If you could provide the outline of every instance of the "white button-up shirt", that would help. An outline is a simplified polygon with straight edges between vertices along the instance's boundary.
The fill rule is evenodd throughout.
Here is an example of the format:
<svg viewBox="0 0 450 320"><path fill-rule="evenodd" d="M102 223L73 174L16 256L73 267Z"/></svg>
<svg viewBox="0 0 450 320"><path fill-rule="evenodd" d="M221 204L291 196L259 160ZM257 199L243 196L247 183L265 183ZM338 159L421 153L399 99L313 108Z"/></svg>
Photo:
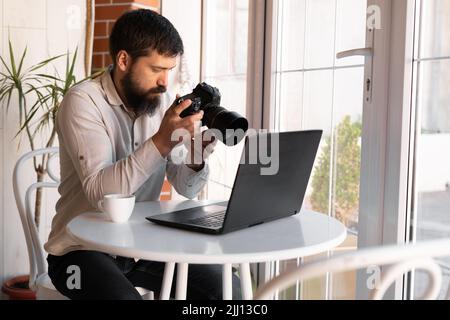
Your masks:
<svg viewBox="0 0 450 320"><path fill-rule="evenodd" d="M143 115L134 120L127 111L116 90L109 69L102 76L74 87L67 93L63 100L57 115L56 126L59 142L60 156L61 183L58 189L60 197L56 205L56 214L52 222L52 229L48 241L44 246L46 251L54 255L62 255L73 250L89 250L82 246L66 231L67 225L73 218L86 211L98 211L98 203L104 195L112 193L135 194L137 201L158 200L160 195L165 176L179 194L192 199L200 192L207 180L209 168L206 162L203 169L197 172L187 167L182 160L173 157L181 152L174 152L166 158L162 157L151 138L158 130L165 112L173 102L167 93L162 95L160 106L153 115Z"/></svg>

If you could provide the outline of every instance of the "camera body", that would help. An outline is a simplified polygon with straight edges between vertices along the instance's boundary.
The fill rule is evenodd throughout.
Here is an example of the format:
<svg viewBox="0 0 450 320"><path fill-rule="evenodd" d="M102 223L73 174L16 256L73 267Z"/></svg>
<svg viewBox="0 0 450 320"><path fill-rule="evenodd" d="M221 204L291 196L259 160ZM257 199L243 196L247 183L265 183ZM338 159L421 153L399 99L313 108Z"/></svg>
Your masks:
<svg viewBox="0 0 450 320"><path fill-rule="evenodd" d="M218 89L204 82L197 85L191 93L179 98L176 103L179 104L183 101L189 99L192 101L191 105L181 112L180 117L186 117L202 110L205 112L202 121L202 125L204 125L211 129L220 130L222 142L230 146L237 145L244 136L248 128L248 121L244 117L233 111L229 111L220 106L221 95Z"/></svg>
<svg viewBox="0 0 450 320"><path fill-rule="evenodd" d="M189 99L192 101L192 104L180 114L182 118L193 114L201 110L203 110L206 114L206 109L215 107L220 106L221 95L218 89L203 82L199 84L194 88L193 92L182 97L178 99L177 104L181 103L183 101Z"/></svg>

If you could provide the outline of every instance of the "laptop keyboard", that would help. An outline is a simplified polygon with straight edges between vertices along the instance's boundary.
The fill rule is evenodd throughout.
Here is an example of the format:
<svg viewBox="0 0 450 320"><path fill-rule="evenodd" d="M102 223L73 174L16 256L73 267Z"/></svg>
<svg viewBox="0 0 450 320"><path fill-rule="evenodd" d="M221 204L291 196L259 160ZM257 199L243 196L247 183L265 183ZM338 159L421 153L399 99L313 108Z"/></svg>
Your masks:
<svg viewBox="0 0 450 320"><path fill-rule="evenodd" d="M226 210L216 212L200 217L189 220L189 223L196 224L194 225L199 225L211 228L220 228L223 224Z"/></svg>

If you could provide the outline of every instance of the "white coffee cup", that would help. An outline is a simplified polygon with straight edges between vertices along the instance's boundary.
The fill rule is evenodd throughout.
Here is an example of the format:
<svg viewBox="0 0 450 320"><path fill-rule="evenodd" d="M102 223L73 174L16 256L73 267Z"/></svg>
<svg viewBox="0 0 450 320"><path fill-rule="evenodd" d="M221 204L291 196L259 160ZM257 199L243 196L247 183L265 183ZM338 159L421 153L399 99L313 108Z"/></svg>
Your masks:
<svg viewBox="0 0 450 320"><path fill-rule="evenodd" d="M135 195L117 194L107 194L98 203L99 209L107 215L111 221L119 223L126 222L132 214L134 208L135 202Z"/></svg>

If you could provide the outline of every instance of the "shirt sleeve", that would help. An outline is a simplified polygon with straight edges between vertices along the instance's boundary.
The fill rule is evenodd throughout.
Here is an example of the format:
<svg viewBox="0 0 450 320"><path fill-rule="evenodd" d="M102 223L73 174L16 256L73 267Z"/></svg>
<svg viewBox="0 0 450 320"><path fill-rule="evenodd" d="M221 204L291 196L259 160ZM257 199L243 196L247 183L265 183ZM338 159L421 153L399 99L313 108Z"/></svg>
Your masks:
<svg viewBox="0 0 450 320"><path fill-rule="evenodd" d="M184 154L181 152L175 152L177 151L169 153L166 171L168 180L179 194L184 196L189 199L195 198L205 185L208 179L209 173L209 169L208 160L206 160L203 168L199 171L195 171L190 168L184 163L184 159L180 159L176 154ZM182 145L175 148L184 148Z"/></svg>
<svg viewBox="0 0 450 320"><path fill-rule="evenodd" d="M137 149L128 156L118 161L114 161L113 154L112 137L108 136L108 131L102 119L101 113L89 96L82 92L72 91L67 94L60 107L57 117L57 131L60 141L71 160L80 179L84 193L93 207L98 208L98 202L105 194L112 193L134 194L157 169L166 164L167 160L162 157L151 139L147 140Z"/></svg>

